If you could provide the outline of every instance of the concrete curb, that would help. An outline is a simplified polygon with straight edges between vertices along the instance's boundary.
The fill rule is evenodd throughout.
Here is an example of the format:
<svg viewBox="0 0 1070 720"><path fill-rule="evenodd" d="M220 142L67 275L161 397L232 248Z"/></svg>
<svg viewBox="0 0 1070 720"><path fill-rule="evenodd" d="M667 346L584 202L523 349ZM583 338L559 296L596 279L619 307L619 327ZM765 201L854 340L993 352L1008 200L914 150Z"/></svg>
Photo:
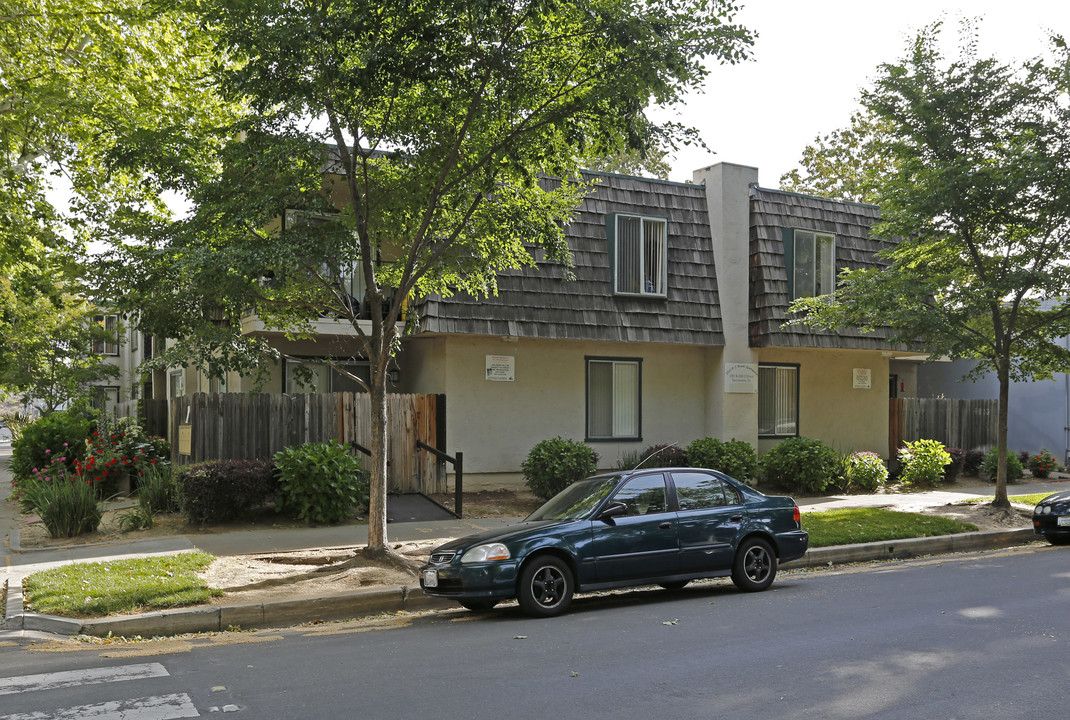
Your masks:
<svg viewBox="0 0 1070 720"><path fill-rule="evenodd" d="M450 608L456 604L452 601L424 595L418 584L387 588L376 588L304 600L281 600L245 605L196 606L141 614L94 619L74 619L24 612L20 581L9 585L5 631L38 631L62 635L82 634L101 637L109 635L151 637L200 632L217 632L239 627L243 629L282 627L317 621L339 620L391 612ZM1042 540L1029 528L1005 531L983 532L819 548L808 551L803 558L781 565L781 569L817 567L876 560L905 559L928 555L1003 548Z"/></svg>

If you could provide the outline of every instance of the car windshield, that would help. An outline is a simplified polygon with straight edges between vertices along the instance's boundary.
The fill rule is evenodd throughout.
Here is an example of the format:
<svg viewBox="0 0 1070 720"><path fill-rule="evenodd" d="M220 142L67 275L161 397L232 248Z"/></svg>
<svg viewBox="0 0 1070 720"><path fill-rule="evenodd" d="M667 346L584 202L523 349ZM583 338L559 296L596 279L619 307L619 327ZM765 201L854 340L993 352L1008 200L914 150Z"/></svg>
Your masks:
<svg viewBox="0 0 1070 720"><path fill-rule="evenodd" d="M620 476L613 475L592 478L574 483L548 501L526 519L530 521L543 520L574 520L583 518L592 512L613 490L620 483Z"/></svg>

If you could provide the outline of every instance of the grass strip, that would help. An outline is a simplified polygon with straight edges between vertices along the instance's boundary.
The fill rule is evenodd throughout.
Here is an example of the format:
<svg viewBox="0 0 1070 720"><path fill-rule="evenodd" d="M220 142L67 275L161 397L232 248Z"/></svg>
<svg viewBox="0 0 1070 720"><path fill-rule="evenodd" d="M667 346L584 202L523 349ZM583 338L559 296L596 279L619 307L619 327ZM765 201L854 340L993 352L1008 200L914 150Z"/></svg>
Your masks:
<svg viewBox="0 0 1070 720"><path fill-rule="evenodd" d="M976 525L938 516L871 508L848 508L802 514L802 528L810 534L810 548L922 537L929 537L977 531Z"/></svg>
<svg viewBox="0 0 1070 720"><path fill-rule="evenodd" d="M179 553L181 554L117 561L70 564L32 574L23 580L23 596L31 612L70 617L91 617L202 604L212 597L222 595L221 591L209 588L196 574L206 568L215 558L208 553Z"/></svg>
<svg viewBox="0 0 1070 720"><path fill-rule="evenodd" d="M1013 503L1018 503L1026 505L1035 505L1045 498L1053 494L1052 492L1046 492L1042 493L1038 493L1021 495L1009 496L1009 501ZM971 503L984 503L991 502L995 496L988 496L990 497L970 498L962 502Z"/></svg>

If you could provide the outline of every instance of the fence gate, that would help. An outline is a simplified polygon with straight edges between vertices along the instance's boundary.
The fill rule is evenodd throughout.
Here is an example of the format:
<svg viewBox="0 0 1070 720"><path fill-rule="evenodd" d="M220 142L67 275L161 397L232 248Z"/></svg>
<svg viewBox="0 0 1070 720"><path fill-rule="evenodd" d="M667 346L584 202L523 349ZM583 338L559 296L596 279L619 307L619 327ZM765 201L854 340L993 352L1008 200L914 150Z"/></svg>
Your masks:
<svg viewBox="0 0 1070 720"><path fill-rule="evenodd" d="M310 442L337 440L347 445L354 442L366 447L371 445L370 396L364 393L284 394L199 393L172 399L171 424L172 460L176 465L223 459L268 459L283 448ZM432 494L446 491L445 474L439 472L434 457L416 450L418 441L439 449L445 449L445 396L425 394L390 394L388 398L388 488L390 492Z"/></svg>

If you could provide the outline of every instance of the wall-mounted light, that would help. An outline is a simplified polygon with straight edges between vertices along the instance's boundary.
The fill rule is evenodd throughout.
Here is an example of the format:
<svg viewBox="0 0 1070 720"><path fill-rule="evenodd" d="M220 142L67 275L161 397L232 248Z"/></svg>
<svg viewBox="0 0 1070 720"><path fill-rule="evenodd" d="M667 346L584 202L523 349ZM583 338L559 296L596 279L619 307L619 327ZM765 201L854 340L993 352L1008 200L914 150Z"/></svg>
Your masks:
<svg viewBox="0 0 1070 720"><path fill-rule="evenodd" d="M392 369L388 371L388 377L391 383L397 383L399 379L399 371L396 369Z"/></svg>

